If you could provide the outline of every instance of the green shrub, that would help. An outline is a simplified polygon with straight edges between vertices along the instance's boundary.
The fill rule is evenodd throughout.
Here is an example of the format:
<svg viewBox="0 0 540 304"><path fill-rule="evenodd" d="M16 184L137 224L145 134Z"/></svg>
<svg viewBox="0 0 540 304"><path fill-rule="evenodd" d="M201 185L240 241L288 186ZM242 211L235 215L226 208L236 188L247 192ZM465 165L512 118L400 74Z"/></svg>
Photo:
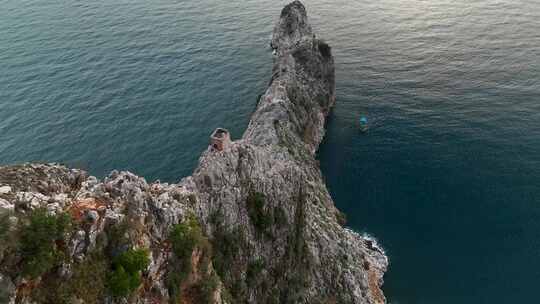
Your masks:
<svg viewBox="0 0 540 304"><path fill-rule="evenodd" d="M130 294L137 286L132 286L139 282L134 281L137 279L136 277L133 279L130 274L127 273L122 266L118 266L113 272L109 274L107 281L107 285L111 294L114 296L125 296Z"/></svg>
<svg viewBox="0 0 540 304"><path fill-rule="evenodd" d="M208 222L216 226L220 225L223 223L224 219L224 215L222 210L220 209L218 209L210 214L208 218Z"/></svg>
<svg viewBox="0 0 540 304"><path fill-rule="evenodd" d="M141 283L141 272L148 267L150 261L148 251L140 249L136 250L131 249L114 258L113 265L113 271L108 275L107 282L107 286L110 292L113 296L122 297L128 295L139 287Z"/></svg>
<svg viewBox="0 0 540 304"><path fill-rule="evenodd" d="M10 235L10 220L9 218L11 214L10 212L6 212L1 214L0 215L0 259L1 259L3 252L9 247L16 242L14 236Z"/></svg>
<svg viewBox="0 0 540 304"><path fill-rule="evenodd" d="M115 265L119 265L123 267L127 273L136 273L143 270L147 268L150 262L148 250L139 249L137 250L129 250L125 252L116 258L113 263Z"/></svg>
<svg viewBox="0 0 540 304"><path fill-rule="evenodd" d="M174 226L170 234L170 239L174 253L178 258L182 259L186 258L190 258L193 251L195 247L203 242L204 238L202 231L196 219L190 217L185 223L181 223Z"/></svg>
<svg viewBox="0 0 540 304"><path fill-rule="evenodd" d="M196 303L204 304L208 304L212 303L213 297L215 291L218 286L218 277L214 274L212 275L206 275L199 283L196 287L197 295Z"/></svg>
<svg viewBox="0 0 540 304"><path fill-rule="evenodd" d="M10 294L8 292L8 284L7 277L1 277L0 280L0 303L9 303Z"/></svg>
<svg viewBox="0 0 540 304"><path fill-rule="evenodd" d="M211 246L207 239L204 235L198 222L194 216L190 216L187 220L174 226L171 231L169 237L176 262L171 263L172 266L168 273L166 281L172 303L177 303L180 297L180 285L188 276L191 271L191 258L193 251L197 248L201 249L203 256L201 261L202 263L200 271L205 273L210 261L211 253Z"/></svg>
<svg viewBox="0 0 540 304"><path fill-rule="evenodd" d="M265 198L263 194L258 192L253 192L248 195L247 202L247 208L249 217L257 232L261 233L266 232L269 227L273 224L273 220L272 216L265 211L264 206L265 202Z"/></svg>
<svg viewBox="0 0 540 304"><path fill-rule="evenodd" d="M124 248L129 247L130 243L130 235L129 237L130 224L129 220L123 219L122 221L113 226L109 228L106 234L102 234L104 239L100 239L99 242L107 244L106 252L109 257L117 255L118 248Z"/></svg>
<svg viewBox="0 0 540 304"><path fill-rule="evenodd" d="M37 209L28 217L28 223L22 225L20 229L20 239L19 250L22 260L23 275L27 276L31 278L35 278L50 270L62 261L64 254L58 247L57 243L63 242L64 234L70 230L71 226L71 220L70 216L66 214L52 215L48 214L46 210L42 209Z"/></svg>
<svg viewBox="0 0 540 304"><path fill-rule="evenodd" d="M86 304L98 304L104 302L105 280L106 273L109 269L109 264L105 257L101 252L96 251L88 254L82 263L72 263L72 275L68 281L54 272L47 273L43 276L40 284L31 290L31 295L32 303L55 304L68 304L77 303L76 299L80 299Z"/></svg>
<svg viewBox="0 0 540 304"><path fill-rule="evenodd" d="M278 289L274 287L274 288L267 299L267 300L266 304L278 304L280 303L279 294L279 289Z"/></svg>
<svg viewBox="0 0 540 304"><path fill-rule="evenodd" d="M0 241L3 241L6 237L9 231L10 227L9 216L11 215L7 212L0 214Z"/></svg>
<svg viewBox="0 0 540 304"><path fill-rule="evenodd" d="M214 250L213 255L213 265L220 277L223 278L230 274L234 260L234 257L241 254L241 252L246 245L246 238L244 232L241 228L237 227L231 230L228 230L221 226L215 230L212 242Z"/></svg>
<svg viewBox="0 0 540 304"><path fill-rule="evenodd" d="M191 270L191 257L193 250L197 247L201 248L205 253L209 253L210 247L208 240L205 237L197 220L192 216L183 223L178 224L174 226L169 236L171 242L174 255L180 263L180 269L177 269L182 280L188 275Z"/></svg>
<svg viewBox="0 0 540 304"><path fill-rule="evenodd" d="M166 280L166 284L169 294L170 300L169 302L173 304L178 303L180 299L181 295L181 291L180 286L184 279L180 273L181 272L175 271L174 267L173 265L173 270L168 272L167 275Z"/></svg>
<svg viewBox="0 0 540 304"><path fill-rule="evenodd" d="M265 266L265 261L261 258L256 259L256 260L249 263L248 266L246 274L246 281L248 285L253 286L257 280L258 277L260 273L261 273Z"/></svg>
<svg viewBox="0 0 540 304"><path fill-rule="evenodd" d="M275 208L274 206L274 224L279 227L282 227L288 224L287 216L286 215L285 210L281 207L276 206Z"/></svg>
<svg viewBox="0 0 540 304"><path fill-rule="evenodd" d="M235 258L242 255L248 248L248 243L244 229L238 226L231 229L224 226L221 222L214 231L212 242L213 254L212 258L213 266L219 276L226 285L224 289L226 292L225 296L230 300L228 303L241 303L247 294L245 281L242 278L242 267L235 262Z"/></svg>

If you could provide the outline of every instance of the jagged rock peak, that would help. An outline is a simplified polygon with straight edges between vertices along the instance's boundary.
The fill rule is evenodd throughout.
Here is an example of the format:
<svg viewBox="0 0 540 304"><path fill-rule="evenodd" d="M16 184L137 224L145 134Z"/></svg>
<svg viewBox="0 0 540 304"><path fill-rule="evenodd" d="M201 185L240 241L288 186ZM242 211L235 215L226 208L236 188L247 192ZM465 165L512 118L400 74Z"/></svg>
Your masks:
<svg viewBox="0 0 540 304"><path fill-rule="evenodd" d="M280 18L274 29L272 41L271 43L272 47L276 49L290 47L300 42L304 39L310 39L313 35L311 27L308 20L306 9L300 1L294 1L284 7L281 13Z"/></svg>
<svg viewBox="0 0 540 304"><path fill-rule="evenodd" d="M259 100L258 106L243 137L247 141L256 145L286 145L294 150L305 149L314 154L324 135L324 127L325 119L335 102L334 62L330 46L323 41L315 38L307 19L306 9L301 2L296 1L284 7L280 18L274 30L271 44L274 49L274 59L271 82L269 87Z"/></svg>

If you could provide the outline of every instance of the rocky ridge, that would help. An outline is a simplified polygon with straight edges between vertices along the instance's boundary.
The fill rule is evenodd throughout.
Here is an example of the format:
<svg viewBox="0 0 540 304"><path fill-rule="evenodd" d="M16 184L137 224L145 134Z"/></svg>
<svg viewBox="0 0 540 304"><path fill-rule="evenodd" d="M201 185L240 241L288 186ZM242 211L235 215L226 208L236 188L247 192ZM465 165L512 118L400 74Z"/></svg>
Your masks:
<svg viewBox="0 0 540 304"><path fill-rule="evenodd" d="M150 183L132 173L114 171L101 181L83 171L56 164L29 164L0 167L0 256L0 302L21 303L358 303L374 304L387 302L380 288L388 262L383 250L372 240L343 227L343 215L336 209L323 180L315 154L324 134L325 119L335 102L334 62L330 46L315 36L308 22L306 9L298 0L285 7L275 27L271 43L274 59L270 86L260 98L243 137L218 149L211 146L203 153L193 174L176 184ZM40 235L44 229L51 229L51 233Z"/></svg>

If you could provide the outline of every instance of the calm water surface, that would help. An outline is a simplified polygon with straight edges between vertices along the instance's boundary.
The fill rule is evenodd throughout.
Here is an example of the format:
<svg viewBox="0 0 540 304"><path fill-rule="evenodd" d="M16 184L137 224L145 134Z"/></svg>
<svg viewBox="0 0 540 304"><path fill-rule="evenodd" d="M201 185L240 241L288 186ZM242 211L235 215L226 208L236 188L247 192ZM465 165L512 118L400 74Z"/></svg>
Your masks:
<svg viewBox="0 0 540 304"><path fill-rule="evenodd" d="M386 278L385 291L392 304L424 304L537 303L540 280L540 2L531 0L424 0L337 1L315 0L306 2L315 30L333 46L336 63L338 103L328 123L328 135L320 150L321 165L336 204L347 213L351 227L376 236L386 248L392 264ZM240 137L254 108L257 95L263 92L271 74L271 56L268 44L273 24L286 1L261 1L99 0L89 1L2 0L0 4L0 164L30 161L58 161L88 169L91 173L102 176L114 168L127 169L153 180L175 181L191 173L211 131L219 125L230 129L235 137ZM360 134L356 124L361 114L369 117L371 128L368 134Z"/></svg>

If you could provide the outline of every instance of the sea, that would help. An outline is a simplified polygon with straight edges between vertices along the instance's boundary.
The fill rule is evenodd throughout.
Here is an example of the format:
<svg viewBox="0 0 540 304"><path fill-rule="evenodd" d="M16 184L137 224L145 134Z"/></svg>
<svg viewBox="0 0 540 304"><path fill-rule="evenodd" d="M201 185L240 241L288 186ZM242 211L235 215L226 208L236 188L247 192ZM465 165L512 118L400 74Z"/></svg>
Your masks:
<svg viewBox="0 0 540 304"><path fill-rule="evenodd" d="M540 0L304 0L314 31L331 45L336 64L337 105L328 120L327 133L318 153L323 175L338 208L347 214L349 228L378 239L391 259L383 288L390 304L493 304L538 303L540 280ZM271 76L272 57L269 42L273 27L286 1L146 0L0 0L0 165L33 161L65 163L104 178L112 169L129 170L151 181L175 182L192 173L214 127L226 127L234 138L240 138L256 105L258 95L264 92ZM367 117L369 130L363 134L359 127L359 118Z"/></svg>

